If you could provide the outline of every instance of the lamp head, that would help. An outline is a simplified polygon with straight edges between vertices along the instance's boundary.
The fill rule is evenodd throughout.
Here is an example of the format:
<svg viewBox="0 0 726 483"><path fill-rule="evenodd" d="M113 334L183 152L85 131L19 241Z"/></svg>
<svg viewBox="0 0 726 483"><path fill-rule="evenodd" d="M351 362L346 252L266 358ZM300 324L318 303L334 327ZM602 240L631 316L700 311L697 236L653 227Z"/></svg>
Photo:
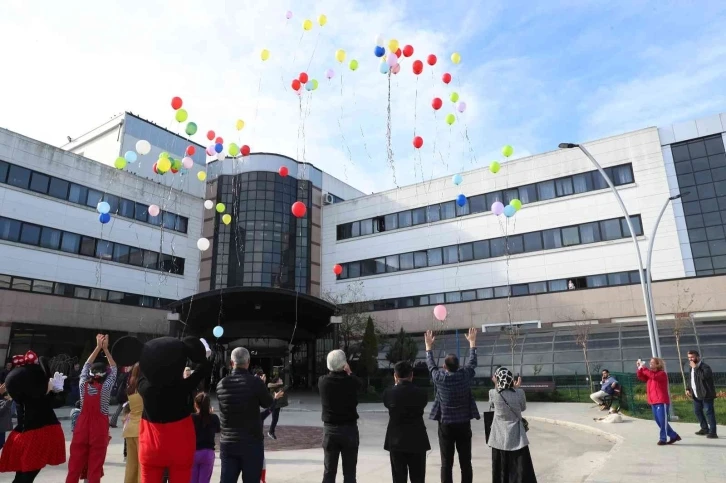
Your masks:
<svg viewBox="0 0 726 483"><path fill-rule="evenodd" d="M559 146L560 149L569 149L578 147L578 145L577 144L569 143L560 143Z"/></svg>

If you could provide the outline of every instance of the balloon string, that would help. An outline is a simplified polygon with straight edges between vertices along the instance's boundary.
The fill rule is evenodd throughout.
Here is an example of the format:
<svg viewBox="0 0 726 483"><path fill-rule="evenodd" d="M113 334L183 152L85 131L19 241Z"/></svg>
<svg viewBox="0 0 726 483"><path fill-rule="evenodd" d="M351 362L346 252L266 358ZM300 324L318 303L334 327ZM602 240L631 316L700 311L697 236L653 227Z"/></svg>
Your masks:
<svg viewBox="0 0 726 483"><path fill-rule="evenodd" d="M292 63L295 64L298 51L300 50L301 43L304 35L304 31L300 36L299 41L297 47L295 50L293 61Z"/></svg>
<svg viewBox="0 0 726 483"><path fill-rule="evenodd" d="M387 131L386 135L387 143L387 152L388 162L392 172L393 181L395 186L398 187L395 170L394 159L394 155L392 147L392 134L391 111L391 74L389 70L388 77L388 84L387 107Z"/></svg>
<svg viewBox="0 0 726 483"><path fill-rule="evenodd" d="M321 33L321 30L318 30L318 34L316 38L316 40L313 51L310 58L306 71L309 71L312 62L316 51Z"/></svg>

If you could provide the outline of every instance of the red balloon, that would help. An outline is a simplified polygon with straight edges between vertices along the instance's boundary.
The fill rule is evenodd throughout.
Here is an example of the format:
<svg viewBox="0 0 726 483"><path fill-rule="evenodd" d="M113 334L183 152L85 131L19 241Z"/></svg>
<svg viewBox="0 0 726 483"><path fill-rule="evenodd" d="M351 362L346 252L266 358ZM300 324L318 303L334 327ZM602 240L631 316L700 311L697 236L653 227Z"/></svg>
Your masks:
<svg viewBox="0 0 726 483"><path fill-rule="evenodd" d="M215 132L211 130L207 132L207 139L211 141L212 140L215 138Z"/></svg>
<svg viewBox="0 0 726 483"><path fill-rule="evenodd" d="M419 75L422 73L423 69L423 62L419 60L415 60L417 61L414 61L412 66L414 74Z"/></svg>
<svg viewBox="0 0 726 483"><path fill-rule="evenodd" d="M333 266L333 271L335 275L341 275L341 274L343 270L342 266L338 264L337 264Z"/></svg>
<svg viewBox="0 0 726 483"><path fill-rule="evenodd" d="M446 73L442 75L442 80L445 84L449 84L451 82L452 78L451 74L447 73Z"/></svg>
<svg viewBox="0 0 726 483"><path fill-rule="evenodd" d="M398 59L400 59L402 55L402 52L400 48L396 50L395 55L396 55Z"/></svg>
<svg viewBox="0 0 726 483"><path fill-rule="evenodd" d="M307 83L309 79L309 77L307 73L303 72L299 74L299 81L303 84Z"/></svg>
<svg viewBox="0 0 726 483"><path fill-rule="evenodd" d="M299 91L301 87L301 83L300 80L296 79L294 79L291 84L292 89L295 91Z"/></svg>
<svg viewBox="0 0 726 483"><path fill-rule="evenodd" d="M193 145L189 145L186 150L186 154L189 156L193 156L195 154L196 150L194 146Z"/></svg>
<svg viewBox="0 0 726 483"><path fill-rule="evenodd" d="M437 97L433 99L431 104L433 109L435 110L439 110L442 106L442 99L441 99Z"/></svg>
<svg viewBox="0 0 726 483"><path fill-rule="evenodd" d="M292 206L291 210L293 215L297 218L302 218L306 213L307 209L304 203L299 201L296 201Z"/></svg>
<svg viewBox="0 0 726 483"><path fill-rule="evenodd" d="M173 97L171 103L172 108L175 110L177 110L181 108L183 104L183 102L181 98L179 97Z"/></svg>
<svg viewBox="0 0 726 483"><path fill-rule="evenodd" d="M403 49L403 54L405 57L409 57L413 55L414 51L414 50L413 46L409 45L405 45Z"/></svg>
<svg viewBox="0 0 726 483"><path fill-rule="evenodd" d="M435 65L437 61L437 57L433 54L430 54L427 58L427 62L430 66L434 66Z"/></svg>
<svg viewBox="0 0 726 483"><path fill-rule="evenodd" d="M152 167L152 171L153 170L155 174L159 174L157 168L157 163L155 162Z"/></svg>
<svg viewBox="0 0 726 483"><path fill-rule="evenodd" d="M172 167L171 170L173 174L179 173L178 172L178 170Z"/></svg>
<svg viewBox="0 0 726 483"><path fill-rule="evenodd" d="M288 176L289 172L288 168L284 166L281 166L278 171L278 172L281 177L285 177Z"/></svg>
<svg viewBox="0 0 726 483"><path fill-rule="evenodd" d="M247 145L243 145L241 148L241 152L243 156L247 156L250 154L251 150L249 146Z"/></svg>
<svg viewBox="0 0 726 483"><path fill-rule="evenodd" d="M413 144L415 148L420 149L423 145L424 142L422 137L418 136L415 136L413 139Z"/></svg>
<svg viewBox="0 0 726 483"><path fill-rule="evenodd" d="M221 137L217 137L215 141L215 144L223 144L223 138Z"/></svg>

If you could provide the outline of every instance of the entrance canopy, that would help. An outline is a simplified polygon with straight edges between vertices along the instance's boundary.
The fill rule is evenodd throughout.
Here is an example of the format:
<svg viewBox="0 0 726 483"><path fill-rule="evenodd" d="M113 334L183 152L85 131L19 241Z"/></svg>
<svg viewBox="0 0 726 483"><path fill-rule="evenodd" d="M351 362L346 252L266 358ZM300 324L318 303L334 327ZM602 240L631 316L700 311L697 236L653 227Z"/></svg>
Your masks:
<svg viewBox="0 0 726 483"><path fill-rule="evenodd" d="M335 305L313 296L285 289L261 287L232 287L202 293L177 301L169 305L170 310L179 314L181 325L180 329L184 334L208 338L210 342L214 339L212 329L220 324L225 332L218 342L224 343L241 338L269 338L290 341L297 319L297 328L294 335L295 341L312 340L329 326L331 317L336 309Z"/></svg>

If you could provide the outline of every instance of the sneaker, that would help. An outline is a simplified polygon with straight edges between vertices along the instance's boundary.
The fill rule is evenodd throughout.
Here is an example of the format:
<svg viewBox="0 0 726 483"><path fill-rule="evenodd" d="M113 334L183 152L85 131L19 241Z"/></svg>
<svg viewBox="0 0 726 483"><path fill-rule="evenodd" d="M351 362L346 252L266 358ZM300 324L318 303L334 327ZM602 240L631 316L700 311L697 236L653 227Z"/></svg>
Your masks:
<svg viewBox="0 0 726 483"><path fill-rule="evenodd" d="M667 443L664 441L658 441L657 445L662 446L662 445L666 445Z"/></svg>
<svg viewBox="0 0 726 483"><path fill-rule="evenodd" d="M270 432L268 432L268 436L274 440L276 440L277 439L275 434Z"/></svg>
<svg viewBox="0 0 726 483"><path fill-rule="evenodd" d="M707 437L709 439L718 439L718 438L717 434L708 434Z"/></svg>
<svg viewBox="0 0 726 483"><path fill-rule="evenodd" d="M699 435L706 435L708 434L708 430L702 429L701 429L694 434Z"/></svg>
<svg viewBox="0 0 726 483"><path fill-rule="evenodd" d="M676 435L676 437L669 440L667 444L669 444L670 445L682 440L682 438L678 435Z"/></svg>

